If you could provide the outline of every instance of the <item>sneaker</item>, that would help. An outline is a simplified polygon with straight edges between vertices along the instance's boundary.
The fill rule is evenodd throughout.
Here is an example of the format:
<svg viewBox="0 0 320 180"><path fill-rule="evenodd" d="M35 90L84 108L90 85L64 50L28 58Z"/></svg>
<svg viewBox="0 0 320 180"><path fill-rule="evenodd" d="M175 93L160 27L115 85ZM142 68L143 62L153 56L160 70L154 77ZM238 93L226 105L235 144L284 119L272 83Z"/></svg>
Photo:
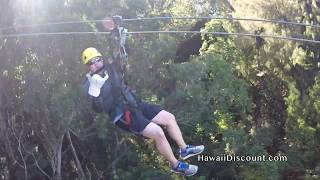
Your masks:
<svg viewBox="0 0 320 180"><path fill-rule="evenodd" d="M172 171L176 173L182 173L186 176L192 176L196 174L198 170L198 166L189 164L181 161L180 160L177 167L172 167Z"/></svg>
<svg viewBox="0 0 320 180"><path fill-rule="evenodd" d="M186 145L188 146L184 149L180 149L180 158L184 160L192 156L197 155L203 152L203 151L205 147L202 145L196 146L190 145Z"/></svg>

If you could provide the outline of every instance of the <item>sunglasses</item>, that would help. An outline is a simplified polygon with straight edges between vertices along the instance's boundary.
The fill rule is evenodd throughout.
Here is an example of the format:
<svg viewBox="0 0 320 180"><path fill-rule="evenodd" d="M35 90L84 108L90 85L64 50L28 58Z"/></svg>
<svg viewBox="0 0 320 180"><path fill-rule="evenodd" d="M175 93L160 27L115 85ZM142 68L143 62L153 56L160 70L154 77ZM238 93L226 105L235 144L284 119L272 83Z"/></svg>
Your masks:
<svg viewBox="0 0 320 180"><path fill-rule="evenodd" d="M97 57L93 59L86 64L89 65L89 66L101 61L102 61L102 58L101 57Z"/></svg>

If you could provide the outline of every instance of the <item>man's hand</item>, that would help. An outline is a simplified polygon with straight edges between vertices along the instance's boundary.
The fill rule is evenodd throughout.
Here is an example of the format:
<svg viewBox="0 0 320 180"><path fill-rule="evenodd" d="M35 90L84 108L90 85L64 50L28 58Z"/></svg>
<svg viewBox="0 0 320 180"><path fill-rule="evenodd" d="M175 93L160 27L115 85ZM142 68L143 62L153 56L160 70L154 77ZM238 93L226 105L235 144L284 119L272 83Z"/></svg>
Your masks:
<svg viewBox="0 0 320 180"><path fill-rule="evenodd" d="M87 77L90 84L88 93L92 96L97 97L100 95L100 90L103 85L108 78L109 78L108 74L105 74L105 77L101 77L100 75L96 74L92 75L92 76L89 74L87 74Z"/></svg>

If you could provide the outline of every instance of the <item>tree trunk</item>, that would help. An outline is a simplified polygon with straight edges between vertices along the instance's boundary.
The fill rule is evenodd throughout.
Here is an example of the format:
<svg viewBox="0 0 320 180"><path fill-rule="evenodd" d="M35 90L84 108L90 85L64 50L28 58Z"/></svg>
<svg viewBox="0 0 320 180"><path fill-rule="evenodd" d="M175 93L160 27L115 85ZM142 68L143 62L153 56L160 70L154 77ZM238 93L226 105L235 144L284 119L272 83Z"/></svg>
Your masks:
<svg viewBox="0 0 320 180"><path fill-rule="evenodd" d="M62 135L61 139L59 139L56 152L55 155L56 153L56 172L54 176L54 180L62 180L61 172L61 168L62 152L62 145L64 137L64 135Z"/></svg>

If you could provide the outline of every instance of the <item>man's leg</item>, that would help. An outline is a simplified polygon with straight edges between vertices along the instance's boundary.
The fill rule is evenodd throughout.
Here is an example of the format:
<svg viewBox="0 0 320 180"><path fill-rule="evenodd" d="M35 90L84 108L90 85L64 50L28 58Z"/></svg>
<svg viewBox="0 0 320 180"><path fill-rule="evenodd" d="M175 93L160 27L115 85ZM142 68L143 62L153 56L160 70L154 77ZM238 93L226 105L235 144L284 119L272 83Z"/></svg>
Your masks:
<svg viewBox="0 0 320 180"><path fill-rule="evenodd" d="M180 149L185 149L187 146L182 136L181 130L180 129L175 119L175 116L172 114L164 110L161 110L151 121L157 124L162 125L166 127L171 138L176 142Z"/></svg>
<svg viewBox="0 0 320 180"><path fill-rule="evenodd" d="M150 122L145 128L142 132L142 136L148 137L155 140L156 146L159 151L171 164L172 171L176 172L177 173L182 173L186 176L191 176L197 173L198 169L198 166L186 163L182 161L178 161L175 157L172 151L172 149L161 127L157 124L153 122ZM178 126L172 124L172 125L167 126L173 134L173 137L176 137L177 141L180 141L181 147L183 147L183 143L186 146L182 137L181 132ZM164 115L165 111L160 111L156 117L159 115L159 116ZM174 115L170 115L172 116L170 117L174 119Z"/></svg>
<svg viewBox="0 0 320 180"><path fill-rule="evenodd" d="M170 162L172 166L176 167L177 166L179 162L178 161L175 157L174 155L171 147L165 136L165 135L161 127L155 123L151 122L145 127L146 128L142 131L142 135L144 136L152 139L155 140L156 146L160 153L161 154Z"/></svg>
<svg viewBox="0 0 320 180"><path fill-rule="evenodd" d="M181 131L175 119L174 115L164 110L161 110L152 120L152 122L154 122L158 124L166 126L168 130L170 137L175 140L178 145L180 149L179 154L180 152L180 158L184 160L192 156L202 153L204 149L204 146L202 145L196 146L192 145L188 145L188 147L183 139Z"/></svg>

